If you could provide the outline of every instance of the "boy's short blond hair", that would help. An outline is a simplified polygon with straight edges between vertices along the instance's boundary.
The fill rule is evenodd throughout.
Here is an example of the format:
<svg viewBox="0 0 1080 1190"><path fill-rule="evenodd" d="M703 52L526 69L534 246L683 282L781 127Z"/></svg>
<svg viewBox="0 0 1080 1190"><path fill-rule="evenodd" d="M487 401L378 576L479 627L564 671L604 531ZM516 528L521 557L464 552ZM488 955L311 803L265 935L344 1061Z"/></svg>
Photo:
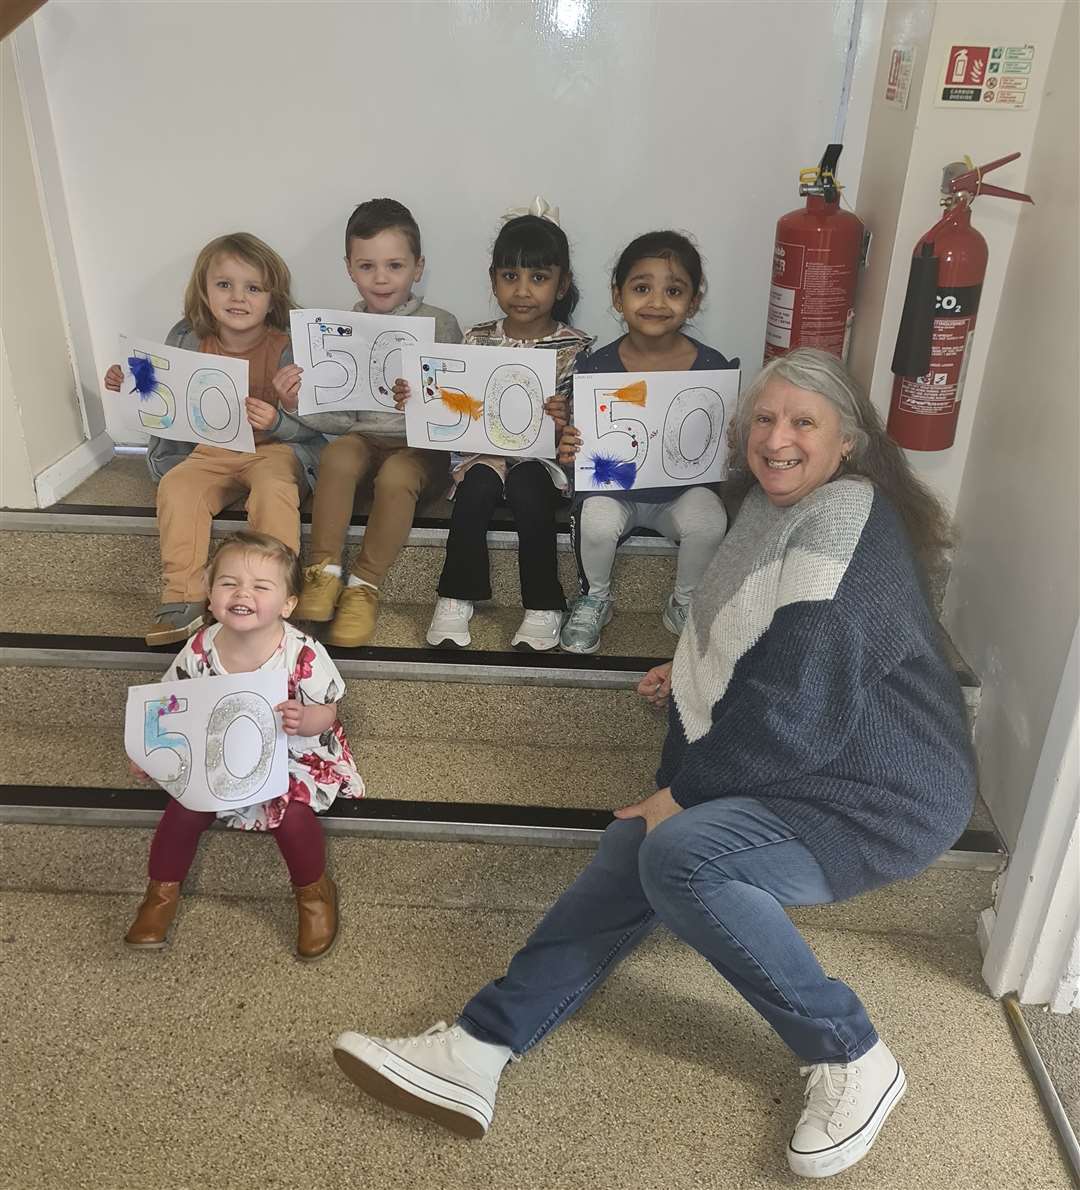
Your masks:
<svg viewBox="0 0 1080 1190"><path fill-rule="evenodd" d="M235 232L215 238L201 250L197 257L186 289L184 301L184 316L198 337L205 338L218 330L207 301L207 275L214 260L220 256L232 256L260 272L265 287L270 294L270 302L266 322L275 329L290 332L290 312L296 305L291 294L291 272L282 257L256 236L243 232Z"/></svg>
<svg viewBox="0 0 1080 1190"><path fill-rule="evenodd" d="M207 590L212 588L223 558L228 552L236 550L278 562L282 569L288 596L299 597L302 587L302 575L298 557L291 548L270 535L250 530L233 533L223 541L206 567L205 578Z"/></svg>

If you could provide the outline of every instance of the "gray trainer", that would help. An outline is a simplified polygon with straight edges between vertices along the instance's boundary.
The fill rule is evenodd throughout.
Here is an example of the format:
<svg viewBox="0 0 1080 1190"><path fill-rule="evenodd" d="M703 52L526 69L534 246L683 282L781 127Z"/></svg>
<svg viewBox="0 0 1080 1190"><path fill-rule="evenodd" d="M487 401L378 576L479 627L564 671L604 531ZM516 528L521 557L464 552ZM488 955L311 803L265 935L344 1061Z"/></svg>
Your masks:
<svg viewBox="0 0 1080 1190"><path fill-rule="evenodd" d="M676 636L680 636L688 617L688 604L677 601L672 593L666 604L662 616L662 623L667 630Z"/></svg>
<svg viewBox="0 0 1080 1190"><path fill-rule="evenodd" d="M560 646L564 651L582 654L594 653L599 649L601 631L610 621L613 614L614 600L584 594L576 600L560 635Z"/></svg>
<svg viewBox="0 0 1080 1190"><path fill-rule="evenodd" d="M155 623L146 631L144 639L147 645L154 646L166 645L185 641L207 622L206 602L165 603L160 606L155 614Z"/></svg>

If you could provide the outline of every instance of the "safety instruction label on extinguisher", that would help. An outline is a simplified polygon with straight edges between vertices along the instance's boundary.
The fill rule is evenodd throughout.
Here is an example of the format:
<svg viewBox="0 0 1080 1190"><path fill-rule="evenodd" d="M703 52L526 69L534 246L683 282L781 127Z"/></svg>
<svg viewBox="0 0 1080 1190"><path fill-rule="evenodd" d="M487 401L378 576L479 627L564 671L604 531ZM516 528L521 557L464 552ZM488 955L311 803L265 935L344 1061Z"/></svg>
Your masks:
<svg viewBox="0 0 1080 1190"><path fill-rule="evenodd" d="M1018 110L1025 107L1034 67L1035 46L1029 43L1024 45L951 45L946 57L935 102L936 106L978 108L985 110Z"/></svg>
<svg viewBox="0 0 1080 1190"><path fill-rule="evenodd" d="M951 415L960 402L966 371L966 361L973 335L982 284L974 286L939 288L936 296L929 370L923 377L902 377L899 389L899 409L905 412L933 416Z"/></svg>
<svg viewBox="0 0 1080 1190"><path fill-rule="evenodd" d="M786 349L790 347L795 295L795 289L774 285L770 288L770 296L767 319L766 336L767 344Z"/></svg>

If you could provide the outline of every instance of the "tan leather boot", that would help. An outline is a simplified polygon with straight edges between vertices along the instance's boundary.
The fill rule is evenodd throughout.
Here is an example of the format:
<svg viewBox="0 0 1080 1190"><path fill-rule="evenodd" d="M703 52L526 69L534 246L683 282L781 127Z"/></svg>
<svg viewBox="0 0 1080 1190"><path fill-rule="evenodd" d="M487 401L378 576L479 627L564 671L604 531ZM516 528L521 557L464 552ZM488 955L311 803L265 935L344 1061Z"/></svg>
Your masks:
<svg viewBox="0 0 1080 1190"><path fill-rule="evenodd" d="M338 928L337 893L335 883L324 873L317 882L304 886L293 886L297 902L298 918L297 954L302 960L309 961L319 959L328 953L336 939Z"/></svg>
<svg viewBox="0 0 1080 1190"><path fill-rule="evenodd" d="M180 891L180 882L163 882L151 880L133 923L125 936L125 941L131 948L148 949L160 949L166 945L168 931L177 913Z"/></svg>
<svg viewBox="0 0 1080 1190"><path fill-rule="evenodd" d="M302 592L291 618L296 620L323 622L331 620L345 584L340 577L325 570L325 562L307 566L304 571Z"/></svg>
<svg viewBox="0 0 1080 1190"><path fill-rule="evenodd" d="M379 605L379 593L374 587L363 585L346 587L340 597L334 618L325 638L328 644L346 647L359 647L368 643L374 634Z"/></svg>

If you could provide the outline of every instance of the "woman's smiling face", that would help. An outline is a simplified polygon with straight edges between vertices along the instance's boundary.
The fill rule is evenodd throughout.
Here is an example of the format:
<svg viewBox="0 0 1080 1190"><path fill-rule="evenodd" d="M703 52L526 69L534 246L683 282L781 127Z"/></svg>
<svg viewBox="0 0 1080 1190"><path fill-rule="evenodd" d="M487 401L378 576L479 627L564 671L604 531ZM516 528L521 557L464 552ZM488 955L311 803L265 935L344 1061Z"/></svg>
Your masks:
<svg viewBox="0 0 1080 1190"><path fill-rule="evenodd" d="M832 403L819 394L799 388L787 381L778 378L770 380L755 401L747 446L748 464L772 504L784 507L794 504L831 479L841 464L843 456L851 450L854 441L843 434L839 412Z"/></svg>

